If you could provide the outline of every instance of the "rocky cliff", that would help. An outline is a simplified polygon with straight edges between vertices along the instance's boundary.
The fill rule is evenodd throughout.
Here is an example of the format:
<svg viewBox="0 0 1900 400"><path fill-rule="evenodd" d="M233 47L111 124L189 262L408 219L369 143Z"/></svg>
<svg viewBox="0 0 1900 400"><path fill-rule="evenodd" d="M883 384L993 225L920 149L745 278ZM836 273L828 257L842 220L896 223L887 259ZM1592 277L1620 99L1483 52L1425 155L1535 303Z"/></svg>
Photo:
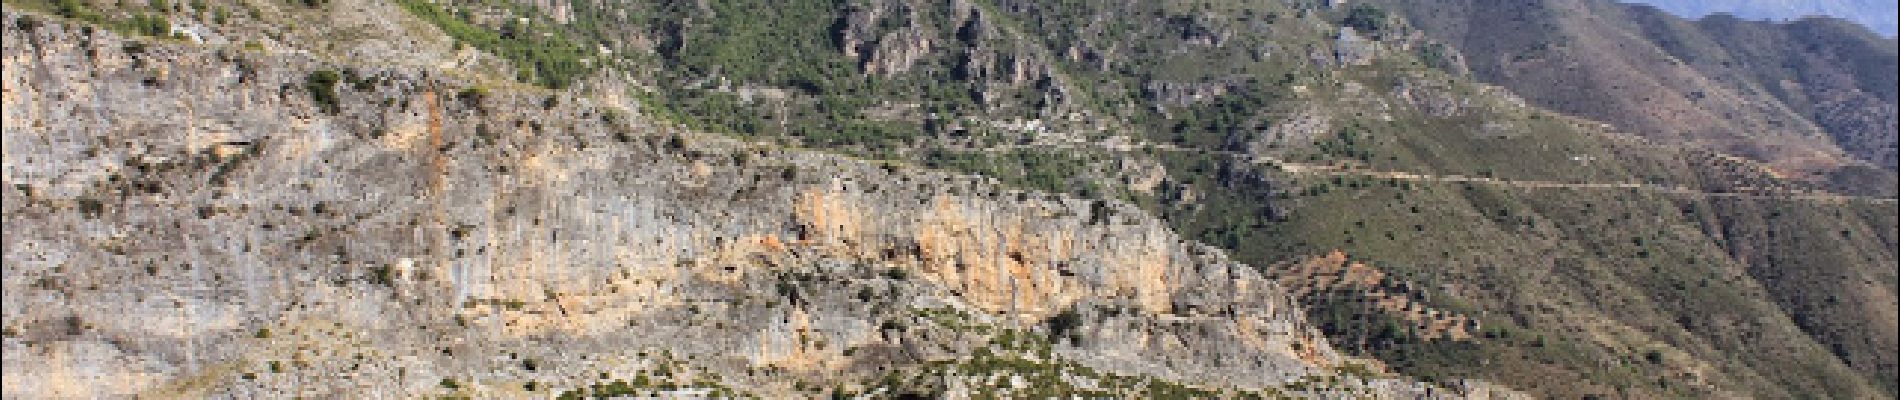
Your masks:
<svg viewBox="0 0 1900 400"><path fill-rule="evenodd" d="M631 105L585 93L490 85L431 68L341 63L296 53L131 38L48 16L8 10L5 20L5 388L7 397L182 397L403 396L547 397L557 393L787 396L1012 393L1062 386L1125 397L1186 393L1418 396L1486 395L1495 391L1476 381L1454 389L1380 377L1334 352L1275 281L1211 248L1182 239L1144 211L1118 202L1001 188L987 179L727 139L653 122Z"/></svg>
<svg viewBox="0 0 1900 400"><path fill-rule="evenodd" d="M972 0L242 1L6 0L5 141L5 378L8 397L140 394L203 397L365 396L600 397L662 393L719 397L1431 397L1509 395L1474 378L1552 398L1892 397L1896 340L1896 225L1889 172L1855 151L1893 144L1882 136L1879 43L1843 39L1831 25L1740 25L1729 31L1586 1L1421 3L1187 0L1153 2ZM1756 67L1788 62L1802 75Z"/></svg>

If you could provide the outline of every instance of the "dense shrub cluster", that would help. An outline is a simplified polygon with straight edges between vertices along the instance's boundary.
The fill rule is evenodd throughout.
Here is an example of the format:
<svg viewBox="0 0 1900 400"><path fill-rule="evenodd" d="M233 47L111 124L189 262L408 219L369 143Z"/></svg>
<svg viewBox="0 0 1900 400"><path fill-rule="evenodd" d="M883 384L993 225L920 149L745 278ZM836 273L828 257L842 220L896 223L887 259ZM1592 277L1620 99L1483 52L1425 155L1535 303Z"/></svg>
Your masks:
<svg viewBox="0 0 1900 400"><path fill-rule="evenodd" d="M453 12L427 0L400 0L399 4L412 13L430 22L458 41L499 56L512 62L520 80L551 88L565 88L596 69L590 61L593 52L589 47L570 41L566 36L539 26L530 18L527 23L519 19L510 19L498 28L485 27L472 22L470 13L465 10Z"/></svg>

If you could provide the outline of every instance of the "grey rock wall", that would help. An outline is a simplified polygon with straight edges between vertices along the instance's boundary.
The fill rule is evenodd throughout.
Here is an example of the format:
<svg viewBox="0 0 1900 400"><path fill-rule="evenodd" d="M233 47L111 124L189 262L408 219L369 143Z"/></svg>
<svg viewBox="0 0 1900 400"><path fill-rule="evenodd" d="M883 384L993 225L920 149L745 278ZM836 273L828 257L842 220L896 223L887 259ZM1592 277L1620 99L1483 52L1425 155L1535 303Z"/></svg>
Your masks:
<svg viewBox="0 0 1900 400"><path fill-rule="evenodd" d="M8 11L4 54L4 260L5 396L9 398L161 396L245 398L411 396L539 397L612 379L664 376L682 396L748 393L768 397L797 396L794 381L839 386L931 360L962 360L1006 331L1050 333L1045 321L1066 311L1083 316L1072 340L1057 340L1049 356L1114 373L1158 377L1208 387L1264 388L1332 372L1341 362L1274 283L1212 248L1187 242L1132 206L1001 188L986 179L746 143L672 129L584 93L489 87L439 71L330 64L295 55L128 39ZM1374 394L1460 393L1400 380L1352 380L1345 384ZM337 110L328 113L311 95L310 78L318 70L339 71ZM33 29L14 29L23 17L42 21Z"/></svg>

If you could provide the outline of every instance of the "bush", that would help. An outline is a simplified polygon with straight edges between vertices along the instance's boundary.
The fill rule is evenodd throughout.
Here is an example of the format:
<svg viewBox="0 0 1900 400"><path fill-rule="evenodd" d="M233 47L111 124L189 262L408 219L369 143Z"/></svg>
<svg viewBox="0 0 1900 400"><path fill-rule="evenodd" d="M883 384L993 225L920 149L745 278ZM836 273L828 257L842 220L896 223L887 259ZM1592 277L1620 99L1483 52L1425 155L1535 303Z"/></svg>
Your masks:
<svg viewBox="0 0 1900 400"><path fill-rule="evenodd" d="M1051 333L1051 336L1058 337L1066 335L1082 325L1082 319L1080 314L1071 307L1044 321Z"/></svg>
<svg viewBox="0 0 1900 400"><path fill-rule="evenodd" d="M54 10L55 14L65 17L93 22L99 22L104 19L100 15L81 0L56 0L54 3Z"/></svg>
<svg viewBox="0 0 1900 400"><path fill-rule="evenodd" d="M411 13L433 24L460 43L467 43L477 48L509 60L518 71L522 80L545 87L560 89L568 86L583 76L592 72L595 68L582 60L594 55L592 49L578 44L555 32L539 32L532 24L524 25L512 22L500 32L470 22L464 14L452 13L427 0L399 0L399 4Z"/></svg>
<svg viewBox="0 0 1900 400"><path fill-rule="evenodd" d="M490 93L487 88L479 86L475 86L462 89L455 97L469 107L478 107Z"/></svg>
<svg viewBox="0 0 1900 400"><path fill-rule="evenodd" d="M133 16L124 23L125 29L135 34L156 37L167 37L171 35L171 26L168 20L162 16L140 14Z"/></svg>
<svg viewBox="0 0 1900 400"><path fill-rule="evenodd" d="M1384 10L1370 5L1359 4L1349 10L1346 18L1342 21L1342 25L1353 28L1358 31L1369 33L1378 33L1387 27L1388 16Z"/></svg>
<svg viewBox="0 0 1900 400"><path fill-rule="evenodd" d="M332 70L320 70L312 73L306 77L305 87L310 93L313 100L319 108L330 114L337 114L340 110L339 97L335 89L337 83L341 80L339 74Z"/></svg>
<svg viewBox="0 0 1900 400"><path fill-rule="evenodd" d="M370 269L372 273L371 278L372 283L388 286L394 282L395 274L393 267L387 266L377 266Z"/></svg>

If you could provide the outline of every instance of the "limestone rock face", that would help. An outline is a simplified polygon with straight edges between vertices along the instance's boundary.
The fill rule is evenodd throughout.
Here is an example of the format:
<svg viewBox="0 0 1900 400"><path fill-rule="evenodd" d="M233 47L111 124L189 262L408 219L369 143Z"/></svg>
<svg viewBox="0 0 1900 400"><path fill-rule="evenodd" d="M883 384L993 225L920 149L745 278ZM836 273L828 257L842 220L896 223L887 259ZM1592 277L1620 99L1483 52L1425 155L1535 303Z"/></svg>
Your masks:
<svg viewBox="0 0 1900 400"><path fill-rule="evenodd" d="M1376 42L1363 37L1350 27L1340 27L1335 43L1335 54L1336 62L1341 65L1365 65L1371 62L1377 55L1379 48Z"/></svg>
<svg viewBox="0 0 1900 400"><path fill-rule="evenodd" d="M1303 319L1278 284L1212 248L1185 241L1133 206L1000 188L984 179L775 148L675 130L580 92L553 93L487 88L431 70L331 64L298 56L158 43L137 46L102 30L83 30L9 11L6 26L36 18L36 28L5 30L4 157L5 397L363 397L372 392L408 396L542 397L615 379L685 395L805 396L805 385L864 387L881 374L934 362L958 362L1025 337L1056 337L1022 357L1223 390L1254 390L1314 377L1374 394L1453 396L1475 390L1334 374L1344 362ZM336 91L335 107L324 106L313 92ZM321 70L342 76L333 86L319 85Z"/></svg>
<svg viewBox="0 0 1900 400"><path fill-rule="evenodd" d="M859 60L867 73L888 76L907 72L920 60L929 55L936 46L932 41L935 29L929 26L917 8L903 2L893 1L875 1L851 7L847 13L842 25L837 32L843 53L847 57ZM879 25L891 25L897 28L883 29Z"/></svg>
<svg viewBox="0 0 1900 400"><path fill-rule="evenodd" d="M1249 142L1249 153L1259 156L1269 155L1280 149L1312 143L1333 129L1330 118L1318 109L1307 109L1271 127Z"/></svg>

